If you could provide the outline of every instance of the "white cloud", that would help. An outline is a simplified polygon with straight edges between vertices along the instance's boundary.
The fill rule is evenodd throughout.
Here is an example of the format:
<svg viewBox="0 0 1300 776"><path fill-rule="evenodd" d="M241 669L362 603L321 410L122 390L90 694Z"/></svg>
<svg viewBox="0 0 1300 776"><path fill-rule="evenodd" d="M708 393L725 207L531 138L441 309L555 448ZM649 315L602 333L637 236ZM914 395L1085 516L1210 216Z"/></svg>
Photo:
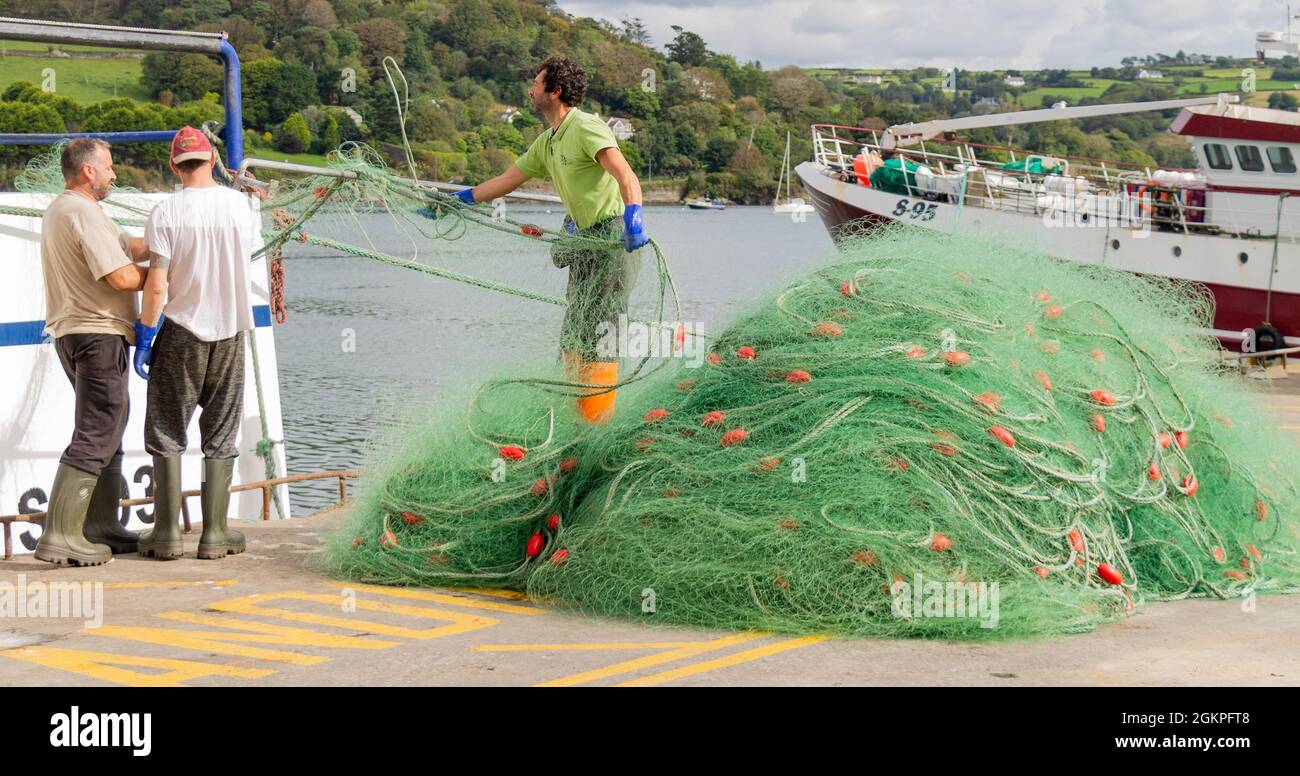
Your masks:
<svg viewBox="0 0 1300 776"><path fill-rule="evenodd" d="M570 14L611 19L642 17L659 49L672 38L671 26L675 24L702 35L712 50L730 53L742 61L759 60L770 70L784 65L862 67L958 66L969 69L1117 66L1124 56L1183 51L1217 55L1250 56L1256 31L1285 27L1285 4L1271 0L1226 3L1222 0L1182 0L1175 4L1141 0L1068 0L1060 4L1019 0L716 0L633 0L617 3L600 0L560 0L560 6Z"/></svg>

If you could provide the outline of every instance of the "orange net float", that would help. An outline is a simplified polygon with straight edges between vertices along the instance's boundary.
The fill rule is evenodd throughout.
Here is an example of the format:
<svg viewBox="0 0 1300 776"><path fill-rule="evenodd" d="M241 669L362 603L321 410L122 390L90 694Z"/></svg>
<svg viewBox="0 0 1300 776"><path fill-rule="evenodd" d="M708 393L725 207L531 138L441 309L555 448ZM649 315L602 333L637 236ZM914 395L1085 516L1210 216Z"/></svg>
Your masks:
<svg viewBox="0 0 1300 776"><path fill-rule="evenodd" d="M1050 305L1044 309L1043 316L1048 319L1057 319L1062 315L1063 311L1061 307L1057 305Z"/></svg>
<svg viewBox="0 0 1300 776"><path fill-rule="evenodd" d="M755 358L756 354L753 348L749 346L740 346L736 353L737 357L742 359L751 360Z"/></svg>
<svg viewBox="0 0 1300 776"><path fill-rule="evenodd" d="M1053 391L1053 386L1048 374L1040 370L1033 372L1033 376L1039 380L1045 390L1049 392Z"/></svg>
<svg viewBox="0 0 1300 776"><path fill-rule="evenodd" d="M676 386L679 391L690 391L695 385L695 380L688 378L677 383Z"/></svg>
<svg viewBox="0 0 1300 776"><path fill-rule="evenodd" d="M840 289L841 295L847 298L857 296L859 292L857 286L850 280L846 280L841 284Z"/></svg>
<svg viewBox="0 0 1300 776"><path fill-rule="evenodd" d="M1268 507L1265 501L1261 500L1256 500L1255 505L1255 511L1257 520L1261 522L1266 521L1268 514Z"/></svg>
<svg viewBox="0 0 1300 776"><path fill-rule="evenodd" d="M1163 432L1158 435L1158 442L1161 449L1169 449L1173 443L1172 435Z"/></svg>
<svg viewBox="0 0 1300 776"><path fill-rule="evenodd" d="M911 359L922 358L926 355L926 351L922 348L918 347L914 347L906 352L906 357Z"/></svg>
<svg viewBox="0 0 1300 776"><path fill-rule="evenodd" d="M552 485L554 484L553 479L549 483L546 477L538 477L535 481L531 488L531 492L535 495L540 496L544 496L548 494Z"/></svg>
<svg viewBox="0 0 1300 776"><path fill-rule="evenodd" d="M720 365L722 360L720 355L716 353L711 353L707 355L706 359L710 364L715 365Z"/></svg>
<svg viewBox="0 0 1300 776"><path fill-rule="evenodd" d="M1027 323L1024 327L1025 332L1029 336L1035 336L1036 330L1035 326L1031 323Z"/></svg>
<svg viewBox="0 0 1300 776"><path fill-rule="evenodd" d="M705 427L712 428L719 427L725 418L725 414L720 411L710 411L701 418L701 424Z"/></svg>
<svg viewBox="0 0 1300 776"><path fill-rule="evenodd" d="M1215 561L1220 564L1224 563L1226 559L1226 555L1223 549L1219 546L1214 546L1212 549L1212 555Z"/></svg>
<svg viewBox="0 0 1300 776"><path fill-rule="evenodd" d="M569 551L562 547L553 554L550 560L550 564L556 567L564 565L567 561L569 557Z"/></svg>
<svg viewBox="0 0 1300 776"><path fill-rule="evenodd" d="M936 533L932 538L929 545L930 549L935 552L943 552L951 550L953 545L951 539L942 533Z"/></svg>
<svg viewBox="0 0 1300 776"><path fill-rule="evenodd" d="M669 416L669 412L664 408L654 408L645 413L643 420L647 423L654 423L661 422Z"/></svg>
<svg viewBox="0 0 1300 776"><path fill-rule="evenodd" d="M1043 342L1041 349L1045 354L1054 355L1058 353L1060 349L1059 344L1054 341Z"/></svg>
<svg viewBox="0 0 1300 776"><path fill-rule="evenodd" d="M781 462L779 458L770 456L760 458L758 466L753 468L753 471L758 473L769 472L775 469Z"/></svg>
<svg viewBox="0 0 1300 776"><path fill-rule="evenodd" d="M386 549L393 549L397 547L397 540L395 534L390 530L392 529L385 528L381 535L380 540L381 546Z"/></svg>
<svg viewBox="0 0 1300 776"><path fill-rule="evenodd" d="M999 414L1002 401L1002 397L994 391L985 392L973 397L974 401L991 414Z"/></svg>
<svg viewBox="0 0 1300 776"><path fill-rule="evenodd" d="M1082 533L1078 529L1074 529L1069 532L1068 537L1069 542L1074 551L1081 554L1085 552L1086 548L1086 543Z"/></svg>
<svg viewBox="0 0 1300 776"><path fill-rule="evenodd" d="M1034 570L1037 575L1041 578L1046 579L1049 575L1049 570L1042 566L1037 566Z"/></svg>
<svg viewBox="0 0 1300 776"><path fill-rule="evenodd" d="M944 357L945 361L948 366L957 367L968 365L971 360L969 353L961 350L949 351L944 353Z"/></svg>
<svg viewBox="0 0 1300 776"><path fill-rule="evenodd" d="M882 452L881 454L886 459L884 464L887 469L895 471L907 471L909 467L908 461Z"/></svg>
<svg viewBox="0 0 1300 776"><path fill-rule="evenodd" d="M810 333L810 336L823 337L838 337L843 335L843 328L837 324L829 322L818 323Z"/></svg>
<svg viewBox="0 0 1300 776"><path fill-rule="evenodd" d="M867 567L873 566L877 563L878 558L872 551L863 549L854 551L850 556L855 565Z"/></svg>
<svg viewBox="0 0 1300 776"><path fill-rule="evenodd" d="M724 433L720 440L720 444L725 447L735 446L741 444L747 440L748 434L746 430L737 428L730 430Z"/></svg>
<svg viewBox="0 0 1300 776"><path fill-rule="evenodd" d="M1174 434L1174 441L1180 449L1185 449L1187 446L1189 441L1189 437L1187 433L1183 431L1179 431Z"/></svg>
<svg viewBox="0 0 1300 776"><path fill-rule="evenodd" d="M1016 439L1010 431L1003 427L997 425L989 427L988 431L991 435L1005 446L1013 448L1017 445Z"/></svg>
<svg viewBox="0 0 1300 776"><path fill-rule="evenodd" d="M951 444L930 444L930 448L948 457L954 457L956 454L956 448ZM951 442L955 443L957 439L955 435L949 432L940 430L931 430L933 436L945 443Z"/></svg>
<svg viewBox="0 0 1300 776"><path fill-rule="evenodd" d="M1124 581L1122 575L1113 565L1106 563L1101 563L1097 568L1097 575L1104 581L1112 585L1122 585Z"/></svg>
<svg viewBox="0 0 1300 776"><path fill-rule="evenodd" d="M1051 295L1048 291L1044 290L1039 290L1036 295L1036 299L1041 302L1045 303L1051 301Z"/></svg>
<svg viewBox="0 0 1300 776"><path fill-rule="evenodd" d="M553 513L548 516L547 526L550 531L555 532L559 530L561 523L561 517L559 513Z"/></svg>
<svg viewBox="0 0 1300 776"><path fill-rule="evenodd" d="M522 448L515 445L504 445L499 448L498 452L501 457L508 460L519 461L525 459L526 451Z"/></svg>
<svg viewBox="0 0 1300 776"><path fill-rule="evenodd" d="M1262 552L1253 544L1247 544L1245 548L1250 555L1254 557L1256 561L1262 562L1263 560Z"/></svg>
<svg viewBox="0 0 1300 776"><path fill-rule="evenodd" d="M1105 354L1101 351L1097 349L1092 349L1089 354L1091 358L1100 363L1105 362Z"/></svg>
<svg viewBox="0 0 1300 776"><path fill-rule="evenodd" d="M1157 481L1161 479L1161 473L1156 463L1152 463L1147 470L1147 476L1152 481Z"/></svg>
<svg viewBox="0 0 1300 776"><path fill-rule="evenodd" d="M1182 481L1180 490L1187 496L1194 496L1200 487L1197 479L1194 474L1188 474Z"/></svg>
<svg viewBox="0 0 1300 776"><path fill-rule="evenodd" d="M1092 426L1097 433L1104 433L1106 428L1106 422L1104 417L1099 413L1094 413L1091 420Z"/></svg>
<svg viewBox="0 0 1300 776"><path fill-rule="evenodd" d="M541 238L543 233L540 228L534 225L528 224L520 225L520 230L522 234L535 238Z"/></svg>
<svg viewBox="0 0 1300 776"><path fill-rule="evenodd" d="M1241 572L1236 570L1228 569L1223 572L1224 576L1232 579L1236 581L1244 581L1247 579L1246 575Z"/></svg>
<svg viewBox="0 0 1300 776"><path fill-rule="evenodd" d="M561 473L570 473L574 471L578 468L578 462L576 458L566 458L561 461L559 468Z"/></svg>
<svg viewBox="0 0 1300 776"><path fill-rule="evenodd" d="M973 279L970 275L964 272L958 271L954 273L954 277L959 280L965 283L971 283Z"/></svg>
<svg viewBox="0 0 1300 776"><path fill-rule="evenodd" d="M1116 404L1116 399L1114 395L1108 391L1101 389L1097 389L1090 392L1091 399L1096 403L1103 406L1112 406Z"/></svg>
<svg viewBox="0 0 1300 776"><path fill-rule="evenodd" d="M401 519L408 525L417 525L424 522L424 518L409 511L404 511L401 515Z"/></svg>
<svg viewBox="0 0 1300 776"><path fill-rule="evenodd" d="M537 557L541 552L544 546L545 540L541 533L534 533L528 540L525 549L527 557L531 559Z"/></svg>
<svg viewBox="0 0 1300 776"><path fill-rule="evenodd" d="M794 370L786 374L785 381L791 383L802 383L809 382L812 378L811 374L805 370Z"/></svg>

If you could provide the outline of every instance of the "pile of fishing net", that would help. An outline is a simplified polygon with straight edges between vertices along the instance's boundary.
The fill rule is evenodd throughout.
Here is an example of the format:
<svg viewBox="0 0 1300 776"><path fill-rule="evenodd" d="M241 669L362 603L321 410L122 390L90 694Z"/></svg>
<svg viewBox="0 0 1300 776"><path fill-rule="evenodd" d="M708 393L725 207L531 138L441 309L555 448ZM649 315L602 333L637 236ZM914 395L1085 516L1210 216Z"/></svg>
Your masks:
<svg viewBox="0 0 1300 776"><path fill-rule="evenodd" d="M557 607L654 623L791 632L966 638L999 638L1083 630L1138 610L1145 601L1297 590L1299 579L1295 443L1278 431L1263 402L1234 371L1222 370L1214 343L1196 330L1208 320L1210 302L1193 287L1053 260L972 238L914 231L846 241L832 264L790 285L720 334L700 369L675 361L620 391L615 421L595 427L574 421L563 379L497 380L415 433L378 464L327 556L335 574L372 583L513 588ZM897 608L898 582L959 591L978 584L999 589L997 623Z"/></svg>

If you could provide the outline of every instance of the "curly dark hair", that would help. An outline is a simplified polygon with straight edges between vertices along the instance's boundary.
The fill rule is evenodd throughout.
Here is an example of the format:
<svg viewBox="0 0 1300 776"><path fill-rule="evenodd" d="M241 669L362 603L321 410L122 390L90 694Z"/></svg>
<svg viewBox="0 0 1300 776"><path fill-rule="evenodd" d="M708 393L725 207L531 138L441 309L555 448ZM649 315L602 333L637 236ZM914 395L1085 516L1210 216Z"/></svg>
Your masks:
<svg viewBox="0 0 1300 776"><path fill-rule="evenodd" d="M559 98L567 107L576 107L582 102L587 86L587 76L581 66L569 58L553 56L541 62L535 70L535 74L545 70L543 84L547 92L559 92Z"/></svg>

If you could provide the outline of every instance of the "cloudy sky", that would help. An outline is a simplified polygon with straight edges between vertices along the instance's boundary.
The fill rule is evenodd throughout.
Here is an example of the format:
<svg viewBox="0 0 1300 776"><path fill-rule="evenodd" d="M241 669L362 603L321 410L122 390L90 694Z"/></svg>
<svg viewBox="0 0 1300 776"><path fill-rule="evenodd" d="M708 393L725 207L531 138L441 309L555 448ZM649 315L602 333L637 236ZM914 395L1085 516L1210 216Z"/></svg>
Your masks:
<svg viewBox="0 0 1300 776"><path fill-rule="evenodd" d="M1063 2L1030 2L1023 0L714 0L559 0L560 7L572 14L618 21L639 16L647 25L659 49L672 38L672 24L700 33L712 49L733 54L743 61L758 59L768 70L782 65L864 67L956 66L971 69L1118 66L1123 56L1183 51L1216 55L1252 56L1256 31L1285 29L1286 4L1277 0L1178 0L1067 0ZM1292 0L1292 8L1300 14L1300 0ZM1300 18L1293 27L1300 33Z"/></svg>

